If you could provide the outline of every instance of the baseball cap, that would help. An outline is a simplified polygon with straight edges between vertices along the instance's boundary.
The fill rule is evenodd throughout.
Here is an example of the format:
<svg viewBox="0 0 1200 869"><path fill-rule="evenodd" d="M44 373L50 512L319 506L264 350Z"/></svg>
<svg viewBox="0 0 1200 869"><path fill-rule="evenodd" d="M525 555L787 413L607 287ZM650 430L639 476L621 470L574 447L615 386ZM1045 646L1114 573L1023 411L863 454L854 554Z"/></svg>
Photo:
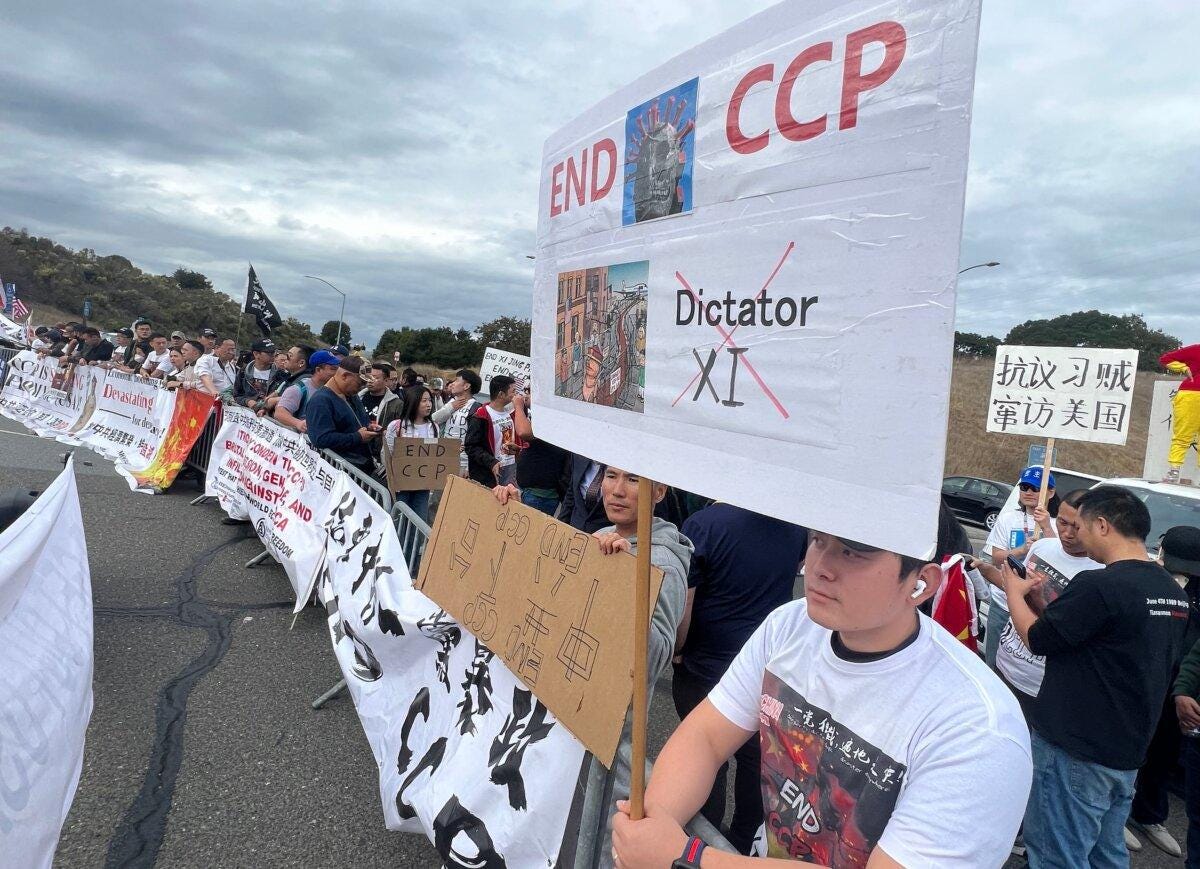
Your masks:
<svg viewBox="0 0 1200 869"><path fill-rule="evenodd" d="M116 333L122 335L126 337L132 338L134 334L132 329L125 327L121 327L116 330Z"/></svg>
<svg viewBox="0 0 1200 869"><path fill-rule="evenodd" d="M1023 471L1018 481L1018 485L1025 484L1031 485L1039 489L1041 488L1043 471L1041 466L1030 466ZM1050 473L1048 479L1048 488L1055 488L1055 479L1053 473Z"/></svg>
<svg viewBox="0 0 1200 869"><path fill-rule="evenodd" d="M1171 572L1191 576L1200 576L1200 529L1190 526L1175 526L1168 530L1162 537L1160 552L1165 569Z"/></svg>
<svg viewBox="0 0 1200 869"><path fill-rule="evenodd" d="M274 344L270 341L264 339L253 342L250 348L252 352L274 352L276 348Z"/></svg>
<svg viewBox="0 0 1200 869"><path fill-rule="evenodd" d="M182 339L186 339L187 335L183 331L175 330L170 335L171 339L179 338Z"/></svg>
<svg viewBox="0 0 1200 869"><path fill-rule="evenodd" d="M343 344L340 344L335 347L331 351L341 356L350 356L350 351L347 345Z"/></svg>
<svg viewBox="0 0 1200 869"><path fill-rule="evenodd" d="M218 337L216 332L209 328L201 330L200 335L203 337L215 338Z"/></svg>
<svg viewBox="0 0 1200 869"><path fill-rule="evenodd" d="M312 354L309 360L309 367L314 369L319 366L324 365L329 365L338 366L341 360L333 353L327 350L318 350Z"/></svg>

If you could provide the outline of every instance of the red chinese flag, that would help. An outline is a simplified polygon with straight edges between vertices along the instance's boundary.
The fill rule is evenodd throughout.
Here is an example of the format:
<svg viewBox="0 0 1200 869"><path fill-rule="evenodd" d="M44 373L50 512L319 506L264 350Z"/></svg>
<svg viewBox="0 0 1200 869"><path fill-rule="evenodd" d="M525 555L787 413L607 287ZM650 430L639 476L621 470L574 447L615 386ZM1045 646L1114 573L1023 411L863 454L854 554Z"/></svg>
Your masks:
<svg viewBox="0 0 1200 869"><path fill-rule="evenodd" d="M964 571L961 558L950 558L943 565L944 578L941 586L934 599L932 614L933 619L958 639L973 652L977 652L977 643L974 634L976 611L971 590Z"/></svg>

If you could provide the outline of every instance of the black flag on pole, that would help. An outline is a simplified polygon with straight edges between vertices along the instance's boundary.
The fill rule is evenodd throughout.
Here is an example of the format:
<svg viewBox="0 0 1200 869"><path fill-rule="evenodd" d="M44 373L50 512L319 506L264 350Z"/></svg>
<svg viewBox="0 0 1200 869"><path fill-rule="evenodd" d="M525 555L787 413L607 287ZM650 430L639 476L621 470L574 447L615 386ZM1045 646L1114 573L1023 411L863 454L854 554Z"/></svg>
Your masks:
<svg viewBox="0 0 1200 869"><path fill-rule="evenodd" d="M247 293L244 311L253 315L260 330L264 336L269 336L274 328L280 327L283 321L274 305L265 293L251 264L249 268Z"/></svg>

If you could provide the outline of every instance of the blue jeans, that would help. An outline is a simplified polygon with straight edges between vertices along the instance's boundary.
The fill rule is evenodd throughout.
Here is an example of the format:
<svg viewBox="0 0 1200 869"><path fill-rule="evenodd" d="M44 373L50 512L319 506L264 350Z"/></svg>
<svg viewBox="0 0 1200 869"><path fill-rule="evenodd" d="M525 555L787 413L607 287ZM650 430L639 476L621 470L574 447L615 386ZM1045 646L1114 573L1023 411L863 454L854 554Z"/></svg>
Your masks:
<svg viewBox="0 0 1200 869"><path fill-rule="evenodd" d="M986 623L985 644L985 662L994 671L996 667L996 659L1001 635L1010 618L1010 612L993 598L989 602L989 609Z"/></svg>
<svg viewBox="0 0 1200 869"><path fill-rule="evenodd" d="M1044 739L1034 729L1031 733L1033 780L1024 822L1024 836L1030 869L1074 869L1078 867L1126 867L1130 866L1123 831L1132 801L1137 770L1118 770L1077 759Z"/></svg>
<svg viewBox="0 0 1200 869"><path fill-rule="evenodd" d="M394 493L395 501L404 503L410 507L423 521L428 521L428 508L431 494L430 490L421 490L419 491L403 491Z"/></svg>
<svg viewBox="0 0 1200 869"><path fill-rule="evenodd" d="M557 498L551 498L530 493L528 490L522 490L521 497L521 502L525 505L540 511L552 517L553 517L557 509L559 502Z"/></svg>

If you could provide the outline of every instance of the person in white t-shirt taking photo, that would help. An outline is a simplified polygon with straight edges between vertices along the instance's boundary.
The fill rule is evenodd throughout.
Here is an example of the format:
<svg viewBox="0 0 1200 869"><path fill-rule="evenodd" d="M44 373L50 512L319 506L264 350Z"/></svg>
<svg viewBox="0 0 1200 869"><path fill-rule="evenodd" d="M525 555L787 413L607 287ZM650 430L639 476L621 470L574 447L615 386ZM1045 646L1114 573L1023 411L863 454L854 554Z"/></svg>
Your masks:
<svg viewBox="0 0 1200 869"><path fill-rule="evenodd" d="M231 399L237 372L233 360L236 354L236 345L234 339L225 339L209 354L203 355L196 364L196 373L198 381L198 388L214 396Z"/></svg>
<svg viewBox="0 0 1200 869"><path fill-rule="evenodd" d="M983 555L990 558L993 565L1000 569L1008 555L1024 561L1034 540L1044 536L1054 536L1056 532L1050 511L1038 507L1042 480L1042 467L1030 466L1023 471L1018 481L1019 490L1017 507L1001 513L997 518L982 550ZM1009 620L1009 611L1004 588L994 580L989 580L991 597L987 619L985 639L985 661L994 669L1000 638ZM1055 480L1052 472L1048 479L1048 499L1054 496Z"/></svg>
<svg viewBox="0 0 1200 869"><path fill-rule="evenodd" d="M618 869L665 869L670 866L751 867L801 860L824 866L881 868L938 866L998 867L1006 861L1025 809L1032 773L1029 735L1015 697L959 640L917 610L936 593L942 579L941 566L813 531L806 555L805 598L777 608L750 638L713 691L683 720L658 757L645 798L646 819L631 821L626 801L618 802L613 839ZM681 828L705 802L717 771L748 738L759 738L765 824L755 841L754 854L769 861L706 849Z"/></svg>

